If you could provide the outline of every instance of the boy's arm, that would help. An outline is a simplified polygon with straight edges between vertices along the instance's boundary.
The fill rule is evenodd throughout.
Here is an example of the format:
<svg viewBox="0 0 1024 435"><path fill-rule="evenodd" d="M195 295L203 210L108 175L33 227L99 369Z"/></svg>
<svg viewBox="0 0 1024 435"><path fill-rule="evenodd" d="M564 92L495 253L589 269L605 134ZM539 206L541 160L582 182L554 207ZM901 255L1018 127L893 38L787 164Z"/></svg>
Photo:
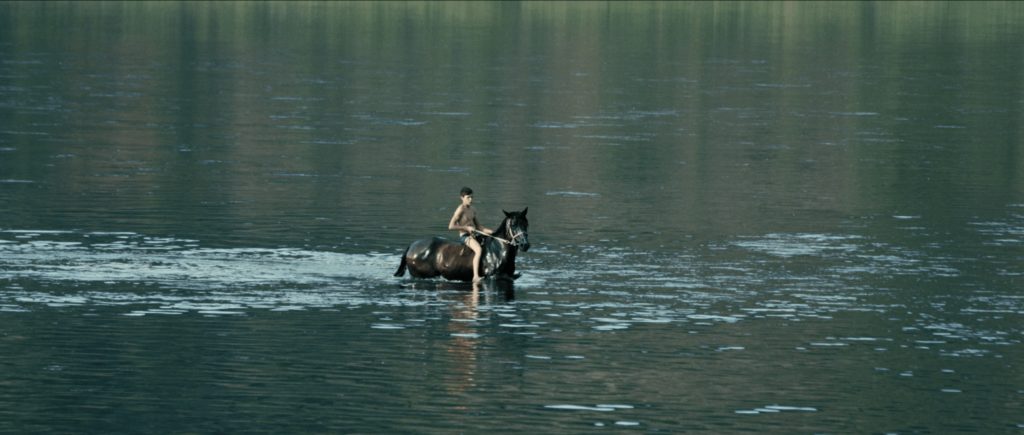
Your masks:
<svg viewBox="0 0 1024 435"><path fill-rule="evenodd" d="M472 231L472 228L464 227L456 225L458 221L461 217L464 212L462 206L459 206L455 212L449 224L448 230L460 231L464 230L468 231Z"/></svg>
<svg viewBox="0 0 1024 435"><path fill-rule="evenodd" d="M477 230L478 230L487 234L493 234L493 231L489 229L484 228L479 222L475 215L473 221L473 222Z"/></svg>

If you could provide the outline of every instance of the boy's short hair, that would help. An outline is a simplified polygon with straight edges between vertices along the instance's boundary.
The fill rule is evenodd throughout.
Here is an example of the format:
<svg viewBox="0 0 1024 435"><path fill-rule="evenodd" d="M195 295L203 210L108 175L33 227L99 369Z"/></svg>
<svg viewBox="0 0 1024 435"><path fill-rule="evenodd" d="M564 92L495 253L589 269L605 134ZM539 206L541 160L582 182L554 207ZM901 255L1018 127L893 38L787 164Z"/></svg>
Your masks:
<svg viewBox="0 0 1024 435"><path fill-rule="evenodd" d="M460 197L462 196L471 195L473 194L473 190L468 187L463 187L460 193Z"/></svg>

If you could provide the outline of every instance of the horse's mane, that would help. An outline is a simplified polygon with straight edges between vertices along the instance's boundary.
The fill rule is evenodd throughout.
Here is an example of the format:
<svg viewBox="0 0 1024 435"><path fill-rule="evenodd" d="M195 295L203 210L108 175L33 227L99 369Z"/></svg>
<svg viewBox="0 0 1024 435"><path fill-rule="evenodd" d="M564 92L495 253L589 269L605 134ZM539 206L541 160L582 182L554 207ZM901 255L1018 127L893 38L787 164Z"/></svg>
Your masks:
<svg viewBox="0 0 1024 435"><path fill-rule="evenodd" d="M506 216L500 223L497 228L497 230L494 234L498 234L503 238L507 236L505 233L507 229L508 222L510 219L510 217Z"/></svg>

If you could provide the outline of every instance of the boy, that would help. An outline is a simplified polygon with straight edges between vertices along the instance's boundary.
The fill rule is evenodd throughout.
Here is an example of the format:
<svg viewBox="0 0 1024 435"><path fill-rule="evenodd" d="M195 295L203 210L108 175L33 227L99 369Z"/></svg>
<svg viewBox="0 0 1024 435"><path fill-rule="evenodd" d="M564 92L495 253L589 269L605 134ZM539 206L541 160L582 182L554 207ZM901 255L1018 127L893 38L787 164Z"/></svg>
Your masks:
<svg viewBox="0 0 1024 435"><path fill-rule="evenodd" d="M488 234L492 234L494 232L481 226L477 218L475 209L472 205L473 199L473 193L470 188L464 187L460 193L460 198L462 203L455 212L449 224L449 230L459 231L460 235L460 241L468 246L474 252L473 267L473 282L477 282L483 279L479 273L480 262L483 248L473 235L478 231Z"/></svg>

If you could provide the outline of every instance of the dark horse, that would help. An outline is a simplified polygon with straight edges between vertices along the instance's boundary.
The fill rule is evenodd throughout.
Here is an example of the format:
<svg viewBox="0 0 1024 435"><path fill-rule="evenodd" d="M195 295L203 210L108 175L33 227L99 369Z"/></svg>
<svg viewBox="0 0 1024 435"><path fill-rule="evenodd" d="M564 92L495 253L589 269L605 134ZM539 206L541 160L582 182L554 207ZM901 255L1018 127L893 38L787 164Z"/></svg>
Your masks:
<svg viewBox="0 0 1024 435"><path fill-rule="evenodd" d="M445 238L435 236L422 239L410 245L402 256L401 263L394 276L403 277L407 268L414 278L433 278L439 276L452 280L471 281L473 277L472 261L475 254L468 246ZM506 216L492 236L477 234L477 239L483 248L480 270L483 277L493 277L513 280L519 277L515 272L515 258L519 248L526 252L530 246L527 234L528 224L526 216L528 208L520 212L504 212Z"/></svg>

